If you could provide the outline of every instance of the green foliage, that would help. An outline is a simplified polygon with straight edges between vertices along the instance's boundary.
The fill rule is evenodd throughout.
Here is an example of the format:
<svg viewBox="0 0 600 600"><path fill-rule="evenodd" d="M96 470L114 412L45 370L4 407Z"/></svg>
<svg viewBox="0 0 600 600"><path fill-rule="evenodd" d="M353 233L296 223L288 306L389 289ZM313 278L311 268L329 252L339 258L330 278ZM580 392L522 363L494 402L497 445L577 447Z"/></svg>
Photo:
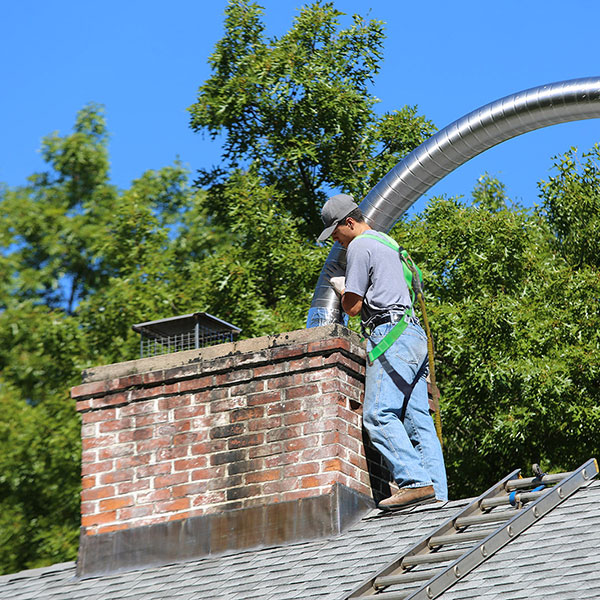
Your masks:
<svg viewBox="0 0 600 600"><path fill-rule="evenodd" d="M548 182L541 182L540 186L545 214L557 237L557 241L564 257L575 266L589 264L600 267L600 221L598 217L600 210L600 190L597 185L600 178L600 145L595 145L592 150L582 155L583 165L579 162L576 149L572 149L563 156L556 158L555 168L557 173L554 177L550 177Z"/></svg>
<svg viewBox="0 0 600 600"><path fill-rule="evenodd" d="M473 194L476 204L468 205L458 201L439 198L431 202L423 214L398 225L394 232L400 243L411 249L411 255L424 270L428 311L436 346L437 377L441 388L445 452L452 496L457 497L479 493L495 482L499 476L519 466L524 468L535 462L552 471L569 470L599 452L596 432L600 426L597 380L600 361L600 313L597 300L600 294L600 279L594 258L575 269L563 256L562 247L544 213L508 206L502 184L486 176L480 181ZM570 203L568 192L581 175L573 169L563 174L569 183L565 203ZM561 193L555 186L552 197L556 212L564 210ZM585 219L599 219L586 212Z"/></svg>
<svg viewBox="0 0 600 600"><path fill-rule="evenodd" d="M0 408L2 416L0 423L0 572L9 572L40 566L60 560L73 560L77 553L79 518L80 463L79 421L73 404L63 395L55 395L47 398L35 407L23 400L15 388L0 379Z"/></svg>
<svg viewBox="0 0 600 600"><path fill-rule="evenodd" d="M209 186L210 208L215 217L224 218L220 183L234 169L251 165L264 184L278 190L285 200L284 206L293 216L302 219L296 224L305 235L314 237L320 228L319 210L330 187L354 194L359 200L394 163L432 133L433 125L422 117L417 117L415 107L379 116L372 110L378 100L367 91L379 68L384 37L383 23L355 15L349 28L340 29L341 13L329 2L317 2L303 7L289 32L280 38L265 39L261 7L245 0L231 0L226 10L225 34L209 60L214 74L199 89L197 102L190 107L192 128L196 131L206 131L214 138L223 133L223 167L200 173L199 182Z"/></svg>
<svg viewBox="0 0 600 600"><path fill-rule="evenodd" d="M343 16L331 3L319 2L304 7L288 33L279 39L265 40L260 8L243 0L230 0L226 13L225 34L211 58L213 74L200 88L197 102L191 108L191 128L224 138L222 167L199 173L206 190L190 187L186 170L178 164L145 173L124 191L109 184L108 135L100 106L89 105L78 114L72 134L47 136L41 149L49 171L33 175L22 188L0 187L0 554L0 571L6 572L74 558L79 520L79 419L66 393L86 367L136 358L139 346L131 324L203 309L242 328L244 338L301 328L328 248L314 244L320 205L332 188L352 193L359 199L402 157L433 132L433 125L409 106L378 117L368 87L378 70L383 40L382 23L355 16L347 29L339 27ZM501 183L485 174L478 182L471 204L442 198L433 200L421 216L399 223L393 234L424 270L430 319L436 341L447 460L452 493L456 498L480 491L510 469L536 461L549 470L569 469L598 452L600 341L598 238L600 173L596 146L579 166L573 150L557 160L555 176L541 186L542 208L531 212L510 203Z"/></svg>

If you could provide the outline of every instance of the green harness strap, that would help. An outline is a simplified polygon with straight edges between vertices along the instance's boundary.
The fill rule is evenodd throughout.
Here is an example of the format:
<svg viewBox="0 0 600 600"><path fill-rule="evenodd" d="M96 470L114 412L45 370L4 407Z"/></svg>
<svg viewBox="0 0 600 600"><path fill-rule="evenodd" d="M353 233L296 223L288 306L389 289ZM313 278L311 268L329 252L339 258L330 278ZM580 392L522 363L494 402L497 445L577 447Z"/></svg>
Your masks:
<svg viewBox="0 0 600 600"><path fill-rule="evenodd" d="M414 290L412 285L413 273L407 263L409 260L422 281L422 275L420 270L412 261L405 250L400 248L396 241L386 234L380 233L383 237L367 232L357 236L356 239L363 238L368 238L373 239L383 244L400 253L402 260L403 273L411 296L411 306L410 310L405 312L402 318L374 348L367 354L371 364L376 360L392 346L405 330L408 324L406 320L407 316L413 316L414 310L412 307L415 297Z"/></svg>

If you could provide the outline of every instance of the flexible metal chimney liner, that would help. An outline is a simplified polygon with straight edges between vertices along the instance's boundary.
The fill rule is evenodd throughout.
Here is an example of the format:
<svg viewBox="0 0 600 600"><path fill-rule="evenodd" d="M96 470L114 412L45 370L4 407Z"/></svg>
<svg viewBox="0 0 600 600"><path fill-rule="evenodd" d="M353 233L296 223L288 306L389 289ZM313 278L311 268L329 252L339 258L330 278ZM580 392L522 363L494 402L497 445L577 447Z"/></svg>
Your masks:
<svg viewBox="0 0 600 600"><path fill-rule="evenodd" d="M600 77L591 77L553 83L521 91L478 108L436 133L403 159L369 192L360 205L367 222L376 230L388 232L406 211L419 197L450 172L484 151L502 142L527 132L560 123L600 117ZM342 273L345 269L345 249L335 242L327 258L318 280L307 320L307 328L346 321L338 297L329 282L329 275L325 275L326 269L333 268Z"/></svg>

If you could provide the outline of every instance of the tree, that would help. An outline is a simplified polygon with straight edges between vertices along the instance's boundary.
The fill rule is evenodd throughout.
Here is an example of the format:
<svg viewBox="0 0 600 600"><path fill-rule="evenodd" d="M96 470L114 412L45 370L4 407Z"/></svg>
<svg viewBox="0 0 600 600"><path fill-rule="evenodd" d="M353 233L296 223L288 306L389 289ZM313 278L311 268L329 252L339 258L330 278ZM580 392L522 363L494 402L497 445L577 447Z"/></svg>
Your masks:
<svg viewBox="0 0 600 600"><path fill-rule="evenodd" d="M424 269L429 316L436 342L437 376L441 389L446 459L452 496L457 497L479 493L494 483L499 475L536 462L549 471L569 470L598 453L599 447L596 433L600 424L598 373L600 361L600 313L597 300L600 293L600 280L595 253L583 260L579 251L577 268L569 260L573 252L564 246L568 237L557 233L553 226L558 216L568 210L574 235L581 228L597 228L598 216L582 209L595 195L600 179L598 172L592 177L587 166L579 173L570 153L554 164L561 177L540 185L545 208L528 211L517 205L509 205L501 183L484 175L473 193L474 204L443 198L434 199L421 215L399 224L394 233L400 243L411 249L412 256ZM573 199L572 189L580 190L579 203ZM587 221L578 222L574 214Z"/></svg>
<svg viewBox="0 0 600 600"><path fill-rule="evenodd" d="M226 9L225 34L210 58L213 74L199 89L197 102L190 107L192 130L207 132L214 138L223 133L223 166L210 170L201 170L198 182L208 187L208 202L213 219L227 221L227 207L221 202L222 186L232 170L250 167L266 186L278 191L281 198L281 209L300 219L296 224L306 236L314 239L320 227L319 210L330 188L355 194L359 200L404 155L414 148L433 132L433 125L411 107L379 116L372 110L378 100L367 91L379 69L384 37L382 22L354 16L351 27L340 29L341 13L329 2L317 2L303 7L289 32L278 39L265 39L260 6L245 0L231 0Z"/></svg>
<svg viewBox="0 0 600 600"><path fill-rule="evenodd" d="M188 173L179 165L144 173L128 190L119 191L108 183L107 133L101 108L91 104L78 113L73 133L65 136L51 135L43 141L43 154L49 170L30 177L26 186L0 189L0 270L0 573L76 558L79 527L80 457L80 422L68 390L81 381L81 370L90 366L134 358L139 347L131 323L167 316L191 309L194 299L173 273L178 220L192 206L199 193L188 186Z"/></svg>

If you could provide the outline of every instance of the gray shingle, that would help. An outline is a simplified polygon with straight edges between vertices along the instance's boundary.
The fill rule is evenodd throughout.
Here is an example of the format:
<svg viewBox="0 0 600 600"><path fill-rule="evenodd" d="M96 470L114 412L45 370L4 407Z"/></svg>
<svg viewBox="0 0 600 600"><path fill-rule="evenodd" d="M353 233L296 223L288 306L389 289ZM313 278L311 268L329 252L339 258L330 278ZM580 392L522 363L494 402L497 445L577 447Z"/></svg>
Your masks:
<svg viewBox="0 0 600 600"><path fill-rule="evenodd" d="M69 563L0 577L0 600L91 600L97 599L126 600L193 600L208 598L212 600L338 600L362 581L370 577L396 554L411 545L437 525L456 513L466 502L462 501L434 507L422 507L403 514L379 515L375 510L338 537L196 560L188 562L81 580L75 579L75 564ZM600 484L596 482L581 490L443 594L443 600L509 598L515 600L534 598L573 598L600 599L600 592L590 574L600 571Z"/></svg>

